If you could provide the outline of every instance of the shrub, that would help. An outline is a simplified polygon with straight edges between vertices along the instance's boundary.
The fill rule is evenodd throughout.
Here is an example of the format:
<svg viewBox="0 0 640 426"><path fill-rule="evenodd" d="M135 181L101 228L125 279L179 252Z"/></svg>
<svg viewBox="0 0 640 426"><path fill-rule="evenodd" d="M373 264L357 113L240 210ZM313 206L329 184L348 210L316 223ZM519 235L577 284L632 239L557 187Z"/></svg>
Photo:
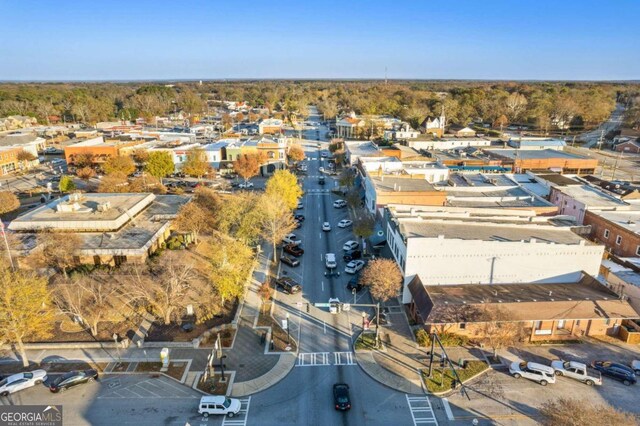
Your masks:
<svg viewBox="0 0 640 426"><path fill-rule="evenodd" d="M444 347L463 346L467 345L469 342L469 338L465 336L452 333L445 332L445 333L438 334L440 341ZM425 347L431 347L431 335L423 329L419 329L414 332L415 333L416 341L420 346Z"/></svg>
<svg viewBox="0 0 640 426"><path fill-rule="evenodd" d="M186 241L184 235L176 235L169 238L166 243L166 247L170 250L178 250L183 249L186 245Z"/></svg>
<svg viewBox="0 0 640 426"><path fill-rule="evenodd" d="M415 333L416 342L417 342L419 346L426 347L430 345L430 335L423 329L421 328L415 331Z"/></svg>

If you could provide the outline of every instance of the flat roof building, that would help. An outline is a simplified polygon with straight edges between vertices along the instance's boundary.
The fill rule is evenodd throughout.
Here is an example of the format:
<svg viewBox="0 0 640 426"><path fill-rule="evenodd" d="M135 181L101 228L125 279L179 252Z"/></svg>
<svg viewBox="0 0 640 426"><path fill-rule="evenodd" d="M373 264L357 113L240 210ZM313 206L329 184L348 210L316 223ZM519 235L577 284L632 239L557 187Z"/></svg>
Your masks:
<svg viewBox="0 0 640 426"><path fill-rule="evenodd" d="M486 149L485 152L490 156L494 158L504 160L513 165L514 172L519 173L524 173L527 171L553 171L565 174L574 174L578 175L593 174L598 164L598 160L596 159L553 149L530 150L512 149Z"/></svg>

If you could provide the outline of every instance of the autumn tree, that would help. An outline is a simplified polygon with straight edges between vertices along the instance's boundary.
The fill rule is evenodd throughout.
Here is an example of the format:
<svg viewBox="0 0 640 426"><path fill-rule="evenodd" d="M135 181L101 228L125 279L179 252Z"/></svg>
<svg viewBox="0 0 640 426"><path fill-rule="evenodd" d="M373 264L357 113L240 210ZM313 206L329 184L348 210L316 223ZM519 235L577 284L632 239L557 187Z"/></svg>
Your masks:
<svg viewBox="0 0 640 426"><path fill-rule="evenodd" d="M289 159L290 159L295 163L299 162L304 160L306 156L305 155L304 150L298 145L293 145L289 148L288 155Z"/></svg>
<svg viewBox="0 0 640 426"><path fill-rule="evenodd" d="M197 244L199 240L199 236L204 232L211 229L213 221L212 215L208 214L206 210L196 202L192 201L181 208L174 222L174 227L183 232L188 232L193 234L195 243Z"/></svg>
<svg viewBox="0 0 640 426"><path fill-rule="evenodd" d="M608 404L585 404L585 401L580 399L561 396L561 397L551 399L543 403L539 411L541 417L541 424L544 426L571 426L596 425L635 425L638 423L634 415L626 412L620 411Z"/></svg>
<svg viewBox="0 0 640 426"><path fill-rule="evenodd" d="M361 242L372 235L374 231L375 221L374 217L366 209L360 209L355 212L354 219L352 227L353 233L362 240Z"/></svg>
<svg viewBox="0 0 640 426"><path fill-rule="evenodd" d="M122 318L121 312L123 303L119 298L120 285L112 280L108 275L95 274L76 276L71 280L59 280L54 289L53 295L54 301L60 312L71 316L80 321L89 329L92 336L97 337L99 324L104 321L116 321Z"/></svg>
<svg viewBox="0 0 640 426"><path fill-rule="evenodd" d="M74 156L72 161L75 166L80 168L85 167L89 167L93 165L94 161L94 155L90 153L81 153Z"/></svg>
<svg viewBox="0 0 640 426"><path fill-rule="evenodd" d="M13 211L20 207L20 203L16 195L9 191L0 191L0 215Z"/></svg>
<svg viewBox="0 0 640 426"><path fill-rule="evenodd" d="M523 113L528 102L524 95L515 92L510 94L506 100L506 107L510 117L513 122L519 119L522 113Z"/></svg>
<svg viewBox="0 0 640 426"><path fill-rule="evenodd" d="M114 156L109 158L102 166L104 171L107 175L118 172L128 176L135 172L136 168L135 164L132 158L128 156L118 155L120 156Z"/></svg>
<svg viewBox="0 0 640 426"><path fill-rule="evenodd" d="M37 159L35 155L30 152L23 150L17 154L16 159L20 162L21 166L21 168L27 168L30 162L31 162Z"/></svg>
<svg viewBox="0 0 640 426"><path fill-rule="evenodd" d="M96 172L90 167L84 167L76 170L76 176L85 181L89 180L90 179L96 175Z"/></svg>
<svg viewBox="0 0 640 426"><path fill-rule="evenodd" d="M182 168L183 172L188 175L200 179L211 170L211 167L207 161L207 158L204 149L200 148L192 148L187 154L187 158Z"/></svg>
<svg viewBox="0 0 640 426"><path fill-rule="evenodd" d="M218 234L211 243L211 250L209 251L208 256L211 266L210 278L215 289L221 298L223 306L226 301L241 296L244 292L247 282L256 262L255 255L251 248L247 245L238 240L222 235Z"/></svg>
<svg viewBox="0 0 640 426"><path fill-rule="evenodd" d="M211 216L215 216L215 225L217 230L234 238L239 239L247 244L255 244L260 234L261 213L259 208L261 195L251 192L243 192L224 197L217 210L217 214Z"/></svg>
<svg viewBox="0 0 640 426"><path fill-rule="evenodd" d="M261 165L266 161L265 155L252 153L253 154L241 154L233 164L233 167L236 173L246 181L255 176L259 173Z"/></svg>
<svg viewBox="0 0 640 426"><path fill-rule="evenodd" d="M51 309L50 295L48 290L46 277L20 270L13 271L4 265L0 265L0 335L0 339L5 339L7 343L16 345L22 359L23 366L28 368L29 364L24 344L25 339L33 340L46 338L50 336L54 320L54 315Z"/></svg>
<svg viewBox="0 0 640 426"><path fill-rule="evenodd" d="M394 260L382 258L378 258L369 262L363 271L359 281L360 283L369 287L372 297L384 302L398 295L402 282L402 274Z"/></svg>
<svg viewBox="0 0 640 426"><path fill-rule="evenodd" d="M169 176L170 174L174 172L174 164L170 153L165 151L152 151L148 156L144 170L151 175L157 178L162 182L162 178Z"/></svg>
<svg viewBox="0 0 640 426"><path fill-rule="evenodd" d="M484 308L478 315L476 321L480 323L476 332L479 338L485 342L485 344L493 350L493 358L497 357L497 353L499 349L515 345L521 342L525 336L524 328L521 322L513 321L512 317L507 311L493 303L486 301L484 304Z"/></svg>
<svg viewBox="0 0 640 426"><path fill-rule="evenodd" d="M302 195L302 190L295 175L287 170L278 170L266 181L265 193L273 199L277 198L281 199L288 208L292 210L296 208L298 201Z"/></svg>
<svg viewBox="0 0 640 426"><path fill-rule="evenodd" d="M501 115L493 122L492 126L495 128L499 128L502 133L504 126L506 126L508 124L508 120L506 116L505 114Z"/></svg>
<svg viewBox="0 0 640 426"><path fill-rule="evenodd" d="M149 153L150 152L145 149L135 149L132 153L132 158L137 165L144 166L148 160L149 158Z"/></svg>
<svg viewBox="0 0 640 426"><path fill-rule="evenodd" d="M341 186L352 187L355 183L356 174L354 169L352 168L344 168L339 176L338 181Z"/></svg>
<svg viewBox="0 0 640 426"><path fill-rule="evenodd" d="M266 192L261 198L259 204L259 209L260 213L259 222L262 237L273 245L273 259L275 263L277 258L276 245L281 242L284 237L295 229L296 225L292 213L291 209L281 197L277 196L271 196Z"/></svg>
<svg viewBox="0 0 640 426"><path fill-rule="evenodd" d="M39 266L49 267L62 274L67 278L67 270L75 265L74 256L77 250L80 249L81 241L77 235L72 233L60 233L48 231L44 231L37 234L37 239L39 250L34 253L32 259L35 264Z"/></svg>
<svg viewBox="0 0 640 426"><path fill-rule="evenodd" d="M69 175L63 175L60 180L59 183L59 188L62 193L68 192L66 193L71 192L75 190L76 186L73 180L73 177Z"/></svg>
<svg viewBox="0 0 640 426"><path fill-rule="evenodd" d="M156 194L164 194L167 192L167 188L163 185L159 179L154 176L150 175L143 174L142 176L136 177L130 180L129 181L128 192L150 192Z"/></svg>
<svg viewBox="0 0 640 426"><path fill-rule="evenodd" d="M114 172L104 176L100 179L100 183L98 188L98 192L107 193L123 193L130 192L129 186L129 182L127 177L124 173L120 172Z"/></svg>

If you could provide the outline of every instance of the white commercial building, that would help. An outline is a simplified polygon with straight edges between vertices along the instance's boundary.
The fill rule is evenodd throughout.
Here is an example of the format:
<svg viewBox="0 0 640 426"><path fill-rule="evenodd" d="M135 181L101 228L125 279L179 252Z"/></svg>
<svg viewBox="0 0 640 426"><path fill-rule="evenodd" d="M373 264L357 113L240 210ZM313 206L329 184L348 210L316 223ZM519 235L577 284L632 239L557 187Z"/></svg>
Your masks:
<svg viewBox="0 0 640 426"><path fill-rule="evenodd" d="M559 220L532 216L531 213L485 209L480 213L443 209L417 214L413 208L400 213L391 208L385 210L387 242L404 275L403 303L411 303L411 296L407 286L417 274L424 285L497 284L528 283L561 283L578 281L584 272L594 276L598 273L604 250L603 246L592 243L572 231L571 226L561 225Z"/></svg>
<svg viewBox="0 0 640 426"><path fill-rule="evenodd" d="M416 140L407 140L405 144L409 147L419 150L442 150L472 147L486 147L491 146L491 142L489 139L479 138L446 138L444 139Z"/></svg>

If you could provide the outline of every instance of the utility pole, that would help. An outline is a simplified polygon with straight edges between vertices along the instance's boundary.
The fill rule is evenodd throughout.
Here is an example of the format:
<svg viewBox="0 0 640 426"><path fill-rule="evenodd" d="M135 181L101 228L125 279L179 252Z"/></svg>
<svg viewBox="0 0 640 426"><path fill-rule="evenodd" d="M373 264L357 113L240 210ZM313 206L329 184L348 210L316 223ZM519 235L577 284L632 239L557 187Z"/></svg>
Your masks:
<svg viewBox="0 0 640 426"><path fill-rule="evenodd" d="M12 258L7 238L5 229L4 224L1 220L0 222L0 230L2 233L6 248L8 257L10 261L11 269L15 271L15 267Z"/></svg>
<svg viewBox="0 0 640 426"><path fill-rule="evenodd" d="M604 130L602 130L600 136L598 140L598 150L601 150L601 147L603 142Z"/></svg>

